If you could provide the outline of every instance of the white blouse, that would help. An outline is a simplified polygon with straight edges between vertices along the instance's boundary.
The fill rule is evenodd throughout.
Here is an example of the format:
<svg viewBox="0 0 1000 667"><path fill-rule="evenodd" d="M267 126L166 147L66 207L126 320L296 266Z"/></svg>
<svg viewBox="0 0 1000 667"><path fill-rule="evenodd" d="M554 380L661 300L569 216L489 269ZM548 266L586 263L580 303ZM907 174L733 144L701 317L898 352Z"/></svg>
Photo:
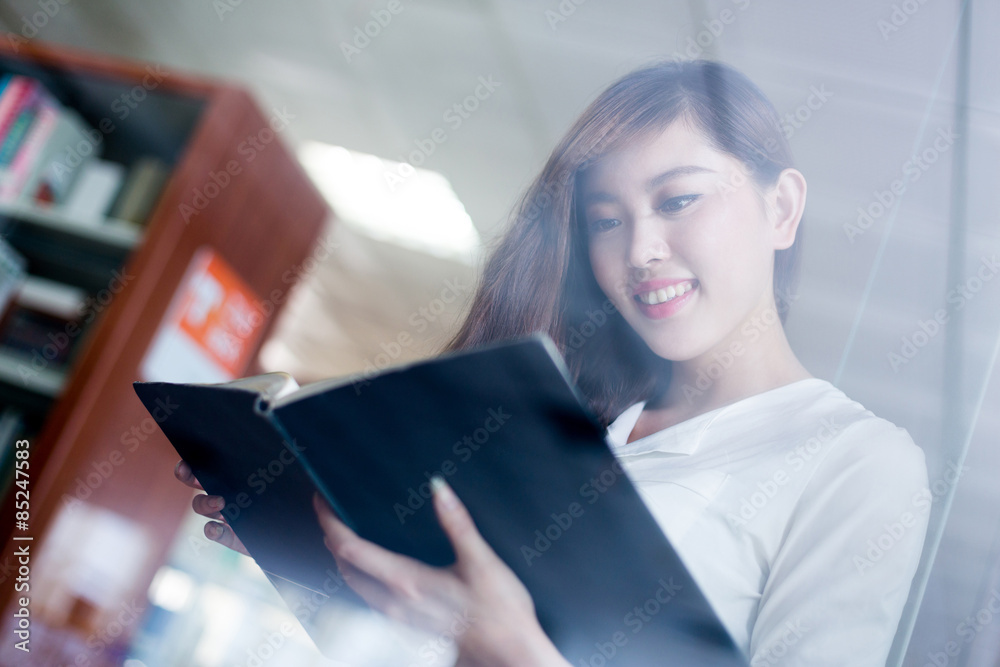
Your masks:
<svg viewBox="0 0 1000 667"><path fill-rule="evenodd" d="M609 426L607 439L626 472L733 637L751 659L751 665L819 665L884 666L920 556L932 501L923 454L904 430L874 415L826 381L806 379L759 394L704 414L630 443L626 442L643 409L642 403L631 406Z"/></svg>

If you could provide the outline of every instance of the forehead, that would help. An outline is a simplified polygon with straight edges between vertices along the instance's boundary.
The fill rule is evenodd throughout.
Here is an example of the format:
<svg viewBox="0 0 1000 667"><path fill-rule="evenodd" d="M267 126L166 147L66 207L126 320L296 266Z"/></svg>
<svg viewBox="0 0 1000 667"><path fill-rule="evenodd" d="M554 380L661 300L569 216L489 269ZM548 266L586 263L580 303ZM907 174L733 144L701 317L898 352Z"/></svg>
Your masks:
<svg viewBox="0 0 1000 667"><path fill-rule="evenodd" d="M580 186L583 191L638 179L648 181L665 172L688 167L698 167L713 171L723 171L736 162L735 158L718 150L701 129L684 117L672 122L662 129L653 130L636 136L623 145L609 151L589 165L581 174Z"/></svg>

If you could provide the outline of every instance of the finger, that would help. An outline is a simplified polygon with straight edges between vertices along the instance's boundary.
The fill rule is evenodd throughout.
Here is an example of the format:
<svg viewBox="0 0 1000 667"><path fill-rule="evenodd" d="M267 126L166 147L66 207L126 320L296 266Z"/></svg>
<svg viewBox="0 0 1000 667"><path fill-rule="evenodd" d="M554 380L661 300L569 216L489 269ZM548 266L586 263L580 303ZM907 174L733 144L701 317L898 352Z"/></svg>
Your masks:
<svg viewBox="0 0 1000 667"><path fill-rule="evenodd" d="M214 519L222 519L221 510L226 506L223 498L219 496L212 496L204 494L197 494L192 500L192 508L197 514Z"/></svg>
<svg viewBox="0 0 1000 667"><path fill-rule="evenodd" d="M177 479L186 485L199 490L204 490L202 486L195 477L191 468L184 460L180 460L175 467L174 474Z"/></svg>
<svg viewBox="0 0 1000 667"><path fill-rule="evenodd" d="M346 583L374 610L390 618L415 628L434 633L439 632L453 619L448 609L432 600L426 601L411 601L398 594L380 581L339 558L338 563Z"/></svg>
<svg viewBox="0 0 1000 667"><path fill-rule="evenodd" d="M250 555L242 543L229 526L223 523L213 521L206 523L204 530L205 536L209 539L233 550L248 556Z"/></svg>
<svg viewBox="0 0 1000 667"><path fill-rule="evenodd" d="M358 536L352 530L336 517L327 503L317 493L314 497L314 505L326 538L327 547L339 562L345 561L356 569L381 582L398 595L410 600L416 600L421 598L417 582L420 577L428 577L433 569L414 559L390 551Z"/></svg>
<svg viewBox="0 0 1000 667"><path fill-rule="evenodd" d="M324 542L336 559L342 556L340 552L348 550L353 540L360 538L336 516L327 502L316 492L313 497L313 504L325 537Z"/></svg>
<svg viewBox="0 0 1000 667"><path fill-rule="evenodd" d="M360 596L369 606L378 611L383 611L394 597L386 585L355 567L344 559L336 558L338 568L346 584Z"/></svg>
<svg viewBox="0 0 1000 667"><path fill-rule="evenodd" d="M434 476L431 480L434 508L439 522L452 545L459 565L475 565L499 560L492 548L482 537L467 510L453 490L441 476Z"/></svg>

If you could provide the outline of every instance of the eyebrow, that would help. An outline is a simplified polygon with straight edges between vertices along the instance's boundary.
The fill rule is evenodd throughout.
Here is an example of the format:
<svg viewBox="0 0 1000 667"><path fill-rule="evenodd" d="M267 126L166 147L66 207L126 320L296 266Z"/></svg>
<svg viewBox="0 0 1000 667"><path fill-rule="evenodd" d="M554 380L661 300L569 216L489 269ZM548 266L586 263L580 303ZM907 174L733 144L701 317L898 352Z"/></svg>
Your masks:
<svg viewBox="0 0 1000 667"><path fill-rule="evenodd" d="M673 168L659 174L649 180L646 186L646 191L651 191L668 181L678 177L695 174L712 173L717 173L716 171L708 168L694 165L687 165ZM612 203L617 201L617 197L607 192L600 191L589 193L584 199L585 206L596 203Z"/></svg>
<svg viewBox="0 0 1000 667"><path fill-rule="evenodd" d="M711 173L716 173L714 170L699 166L692 165L678 167L666 171L649 180L647 186L647 190L652 190L669 180L681 176L694 174Z"/></svg>

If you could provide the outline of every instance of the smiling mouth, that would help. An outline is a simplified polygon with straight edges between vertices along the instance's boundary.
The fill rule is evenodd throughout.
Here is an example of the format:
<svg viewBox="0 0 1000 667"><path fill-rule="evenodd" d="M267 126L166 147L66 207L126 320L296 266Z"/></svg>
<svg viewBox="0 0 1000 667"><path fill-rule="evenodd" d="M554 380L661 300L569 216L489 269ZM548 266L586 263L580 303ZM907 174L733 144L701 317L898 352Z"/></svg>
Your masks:
<svg viewBox="0 0 1000 667"><path fill-rule="evenodd" d="M633 298L639 302L648 305L655 305L664 303L681 296L690 291L696 286L696 281L685 281L680 283L663 288L646 292L636 294Z"/></svg>

